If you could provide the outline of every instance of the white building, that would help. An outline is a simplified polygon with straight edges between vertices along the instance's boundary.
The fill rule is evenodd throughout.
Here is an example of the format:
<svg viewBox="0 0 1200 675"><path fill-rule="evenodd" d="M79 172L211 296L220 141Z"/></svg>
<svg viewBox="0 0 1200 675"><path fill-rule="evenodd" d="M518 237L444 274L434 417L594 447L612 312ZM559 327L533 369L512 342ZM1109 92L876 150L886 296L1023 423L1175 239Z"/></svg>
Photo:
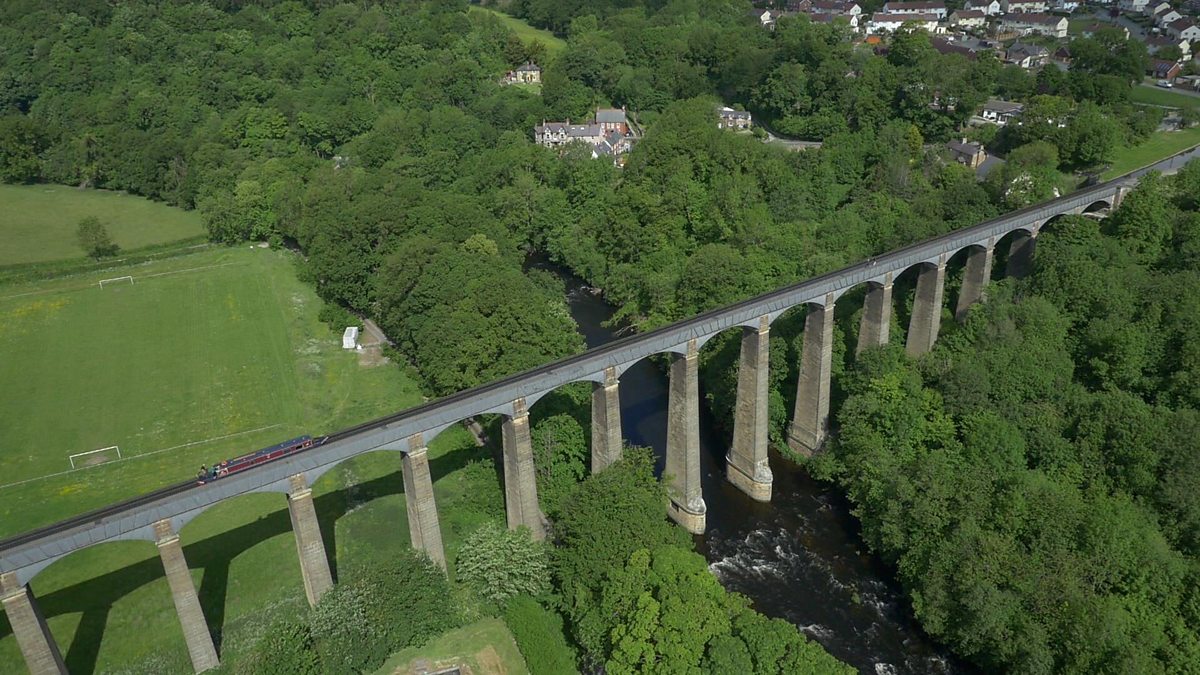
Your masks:
<svg viewBox="0 0 1200 675"><path fill-rule="evenodd" d="M1149 3L1149 0L1118 0L1118 7L1122 12L1129 13L1143 13Z"/></svg>
<svg viewBox="0 0 1200 675"><path fill-rule="evenodd" d="M1200 41L1200 27L1190 18L1181 18L1165 26L1165 32L1172 37L1177 39L1186 40L1190 42Z"/></svg>
<svg viewBox="0 0 1200 675"><path fill-rule="evenodd" d="M345 328L343 335L342 342L343 349L352 350L357 349L358 345L359 328L355 326Z"/></svg>
<svg viewBox="0 0 1200 675"><path fill-rule="evenodd" d="M1068 21L1065 17L1036 13L1018 13L1001 16L1000 22L1001 30L1015 32L1021 35L1038 34L1059 38L1066 38L1068 29Z"/></svg>
<svg viewBox="0 0 1200 675"><path fill-rule="evenodd" d="M986 121L1002 126L1017 118L1023 113L1024 107L1021 103L993 99L986 102L981 110L980 117Z"/></svg>
<svg viewBox="0 0 1200 675"><path fill-rule="evenodd" d="M730 129L741 130L750 129L752 122L752 117L750 112L746 111L738 111L726 106L717 107L717 114L718 118L717 127L720 129Z"/></svg>
<svg viewBox="0 0 1200 675"><path fill-rule="evenodd" d="M881 12L887 15L905 14L909 15L916 14L931 14L937 17L939 21L945 19L949 13L944 3L939 1L933 2L903 1L897 2L888 2L884 4Z"/></svg>
<svg viewBox="0 0 1200 675"><path fill-rule="evenodd" d="M950 15L950 24L955 27L968 29L971 28L981 28L986 25L987 16L983 10L964 10L957 10Z"/></svg>
<svg viewBox="0 0 1200 675"><path fill-rule="evenodd" d="M999 0L967 0L964 6L964 10L982 11L988 16L997 16L1003 13L1003 9Z"/></svg>
<svg viewBox="0 0 1200 675"><path fill-rule="evenodd" d="M891 14L875 13L868 24L868 32L872 34L894 33L907 23L911 23L914 27L923 29L932 34L938 32L938 20L935 14Z"/></svg>
<svg viewBox="0 0 1200 675"><path fill-rule="evenodd" d="M1002 12L1006 14L1019 13L1043 13L1047 11L1048 7L1046 0L1001 0L1001 6Z"/></svg>

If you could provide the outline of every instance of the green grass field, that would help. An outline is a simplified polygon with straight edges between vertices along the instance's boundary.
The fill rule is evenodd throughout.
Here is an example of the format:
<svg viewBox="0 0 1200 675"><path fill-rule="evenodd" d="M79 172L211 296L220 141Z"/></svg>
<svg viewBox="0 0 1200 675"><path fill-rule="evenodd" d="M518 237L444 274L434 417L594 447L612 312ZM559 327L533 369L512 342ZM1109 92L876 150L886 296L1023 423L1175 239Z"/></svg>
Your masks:
<svg viewBox="0 0 1200 675"><path fill-rule="evenodd" d="M245 452L295 435L330 431L417 404L422 398L412 379L398 365L360 366L356 354L340 350L340 336L316 319L321 304L311 288L296 278L292 253L244 246L35 284L0 286L0 511L0 536L18 532L194 475L199 464ZM31 584L71 672L190 673L186 650L155 546L146 542L118 542L82 550L45 569ZM185 526L180 532L203 608L226 668L247 651L273 618L296 612L306 604L285 499L279 494L255 494L223 502ZM342 464L313 484L318 514L335 571L387 556L410 545L399 454L376 451ZM502 492L488 449L476 448L467 431L452 426L431 443L430 459L447 553L451 560L463 537L485 519L503 519ZM119 443L126 459L65 473L71 452ZM6 619L0 613L0 673L21 672L23 664ZM97 279L132 274L135 283L97 288ZM487 462L465 467L472 458Z"/></svg>
<svg viewBox="0 0 1200 675"><path fill-rule="evenodd" d="M1146 141L1134 147L1119 150L1109 170L1102 174L1101 179L1107 180L1166 158L1200 143L1200 127L1193 127L1185 130L1169 132L1156 132Z"/></svg>
<svg viewBox="0 0 1200 675"><path fill-rule="evenodd" d="M59 185L0 185L0 235L6 243L0 249L0 266L81 257L85 254L78 244L75 231L79 221L88 216L95 216L104 223L116 244L125 250L174 241L203 234L204 230L199 214L122 193L97 190L85 190Z"/></svg>
<svg viewBox="0 0 1200 675"><path fill-rule="evenodd" d="M1200 108L1200 97L1178 93L1170 89L1142 86L1132 87L1131 102L1177 108L1189 108L1193 109Z"/></svg>
<svg viewBox="0 0 1200 675"><path fill-rule="evenodd" d="M394 655L377 671L375 675L406 675L411 671L406 667L416 659L426 659L434 669L462 664L468 665L473 673L479 675L528 675L528 669L509 630L502 620L495 618L485 618L465 627L446 633L423 647L406 649Z"/></svg>
<svg viewBox="0 0 1200 675"><path fill-rule="evenodd" d="M492 9L475 6L469 8L470 13L490 14L496 16L508 27L513 30L524 42L539 41L544 44L548 53L552 55L562 51L566 48L566 42L549 31L534 28L522 20Z"/></svg>

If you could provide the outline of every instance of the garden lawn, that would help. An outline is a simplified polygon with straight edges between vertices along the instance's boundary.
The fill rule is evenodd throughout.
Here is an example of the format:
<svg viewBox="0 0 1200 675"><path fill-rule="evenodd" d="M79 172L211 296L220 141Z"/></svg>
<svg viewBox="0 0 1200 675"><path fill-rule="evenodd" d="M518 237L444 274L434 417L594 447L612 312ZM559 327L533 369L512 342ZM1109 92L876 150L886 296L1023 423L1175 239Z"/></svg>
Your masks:
<svg viewBox="0 0 1200 675"><path fill-rule="evenodd" d="M397 364L360 368L357 354L340 350L340 334L316 320L321 304L311 288L295 278L292 253L244 246L37 284L0 286L0 485L0 536L12 534L192 476L199 464L249 451L302 433L321 434L421 403L418 387ZM186 648L156 550L149 542L116 542L87 548L51 565L30 583L71 672L190 673ZM227 672L276 618L297 614L306 604L285 497L265 492L232 499L207 510L179 531L201 604ZM373 452L347 461L322 476L313 486L316 508L334 572L389 556L410 545L399 453ZM455 425L431 441L429 455L444 540L451 561L464 536L486 520L504 521L502 490L490 450L476 447L467 431ZM67 455L79 444L90 448L119 443L126 459L47 478L38 477L68 469ZM0 613L0 673L22 672L24 665L6 618ZM135 282L97 288L96 280L129 274Z"/></svg>
<svg viewBox="0 0 1200 675"><path fill-rule="evenodd" d="M467 626L446 633L422 647L409 648L395 654L377 671L376 675L407 675L410 671L408 667L415 659L426 659L433 670L465 664L471 668L470 672L476 675L528 675L528 670L512 636L502 620L495 618L486 618Z"/></svg>
<svg viewBox="0 0 1200 675"><path fill-rule="evenodd" d="M1185 130L1168 132L1156 132L1146 141L1136 146L1118 150L1110 169L1100 176L1104 180L1108 180L1142 167L1167 158L1179 152L1200 144L1200 127L1193 127Z"/></svg>
<svg viewBox="0 0 1200 675"><path fill-rule="evenodd" d="M1200 97L1178 93L1172 90L1156 87L1138 85L1133 87L1131 95L1131 102L1177 108L1200 108Z"/></svg>
<svg viewBox="0 0 1200 675"><path fill-rule="evenodd" d="M76 228L83 218L94 215L104 224L115 243L125 250L165 243L202 235L205 231L199 214L123 193L99 190L85 190L59 185L0 185L0 240L5 242L0 248L0 266L81 257L85 255L76 238Z"/></svg>
<svg viewBox="0 0 1200 675"><path fill-rule="evenodd" d="M566 48L566 42L549 31L535 28L522 20L492 9L475 6L471 6L469 13L487 13L496 16L524 42L540 41L545 45L547 53L552 55L560 52Z"/></svg>

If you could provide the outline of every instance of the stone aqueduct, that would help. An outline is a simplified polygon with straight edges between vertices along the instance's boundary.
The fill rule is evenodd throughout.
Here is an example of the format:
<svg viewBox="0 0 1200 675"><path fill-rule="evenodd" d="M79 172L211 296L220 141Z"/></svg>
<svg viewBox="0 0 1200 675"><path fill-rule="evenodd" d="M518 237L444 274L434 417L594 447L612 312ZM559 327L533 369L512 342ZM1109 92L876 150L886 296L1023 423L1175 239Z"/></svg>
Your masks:
<svg viewBox="0 0 1200 675"><path fill-rule="evenodd" d="M334 585L309 485L348 458L373 450L400 451L412 545L444 567L445 559L425 445L442 430L479 414L501 414L506 513L510 529L525 525L540 539L546 534L537 499L528 410L539 398L568 383L592 382L592 472L598 472L620 457L623 447L618 386L621 374L638 360L663 353L670 359L666 472L670 477L668 515L692 533L704 532L706 509L700 483L698 352L702 345L724 330L739 329L742 335L734 431L727 459L727 479L758 501L770 501L773 481L768 461L768 340L771 323L792 307L807 306L800 371L788 442L797 452L810 453L822 446L828 431L834 308L839 297L860 285L867 286L857 346L858 351L888 343L894 279L916 267L915 296L905 348L914 357L929 351L939 335L947 262L959 252L966 252L961 289L953 313L958 319L985 294L998 244L1008 241L1006 273L1019 276L1028 270L1039 230L1054 217L1116 206L1147 169L751 299L407 410L336 434L323 445L203 486L183 487L161 497L135 499L0 542L0 597L29 670L35 674L67 672L61 653L28 584L44 568L75 551L104 542L134 539L156 542L195 671L213 668L220 662L176 533L185 523L224 499L256 492L283 492L286 496L308 602L313 604ZM1169 173L1200 153L1196 147L1151 168Z"/></svg>

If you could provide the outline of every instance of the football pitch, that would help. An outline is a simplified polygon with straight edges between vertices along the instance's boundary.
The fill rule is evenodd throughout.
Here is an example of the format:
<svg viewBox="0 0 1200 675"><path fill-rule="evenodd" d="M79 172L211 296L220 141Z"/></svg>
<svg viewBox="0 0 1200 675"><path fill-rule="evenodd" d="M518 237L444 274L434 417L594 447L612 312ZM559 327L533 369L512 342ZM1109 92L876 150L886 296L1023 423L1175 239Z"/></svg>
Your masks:
<svg viewBox="0 0 1200 675"><path fill-rule="evenodd" d="M394 367L362 368L355 353L341 350L339 335L316 319L321 300L295 277L291 253L245 247L200 253L151 264L125 267L28 286L0 286L0 433L0 536L5 536L193 476L200 466L302 434L318 435L419 402L415 386ZM76 459L73 470L70 455L119 445L120 460L111 452ZM99 280L132 276L100 286Z"/></svg>

